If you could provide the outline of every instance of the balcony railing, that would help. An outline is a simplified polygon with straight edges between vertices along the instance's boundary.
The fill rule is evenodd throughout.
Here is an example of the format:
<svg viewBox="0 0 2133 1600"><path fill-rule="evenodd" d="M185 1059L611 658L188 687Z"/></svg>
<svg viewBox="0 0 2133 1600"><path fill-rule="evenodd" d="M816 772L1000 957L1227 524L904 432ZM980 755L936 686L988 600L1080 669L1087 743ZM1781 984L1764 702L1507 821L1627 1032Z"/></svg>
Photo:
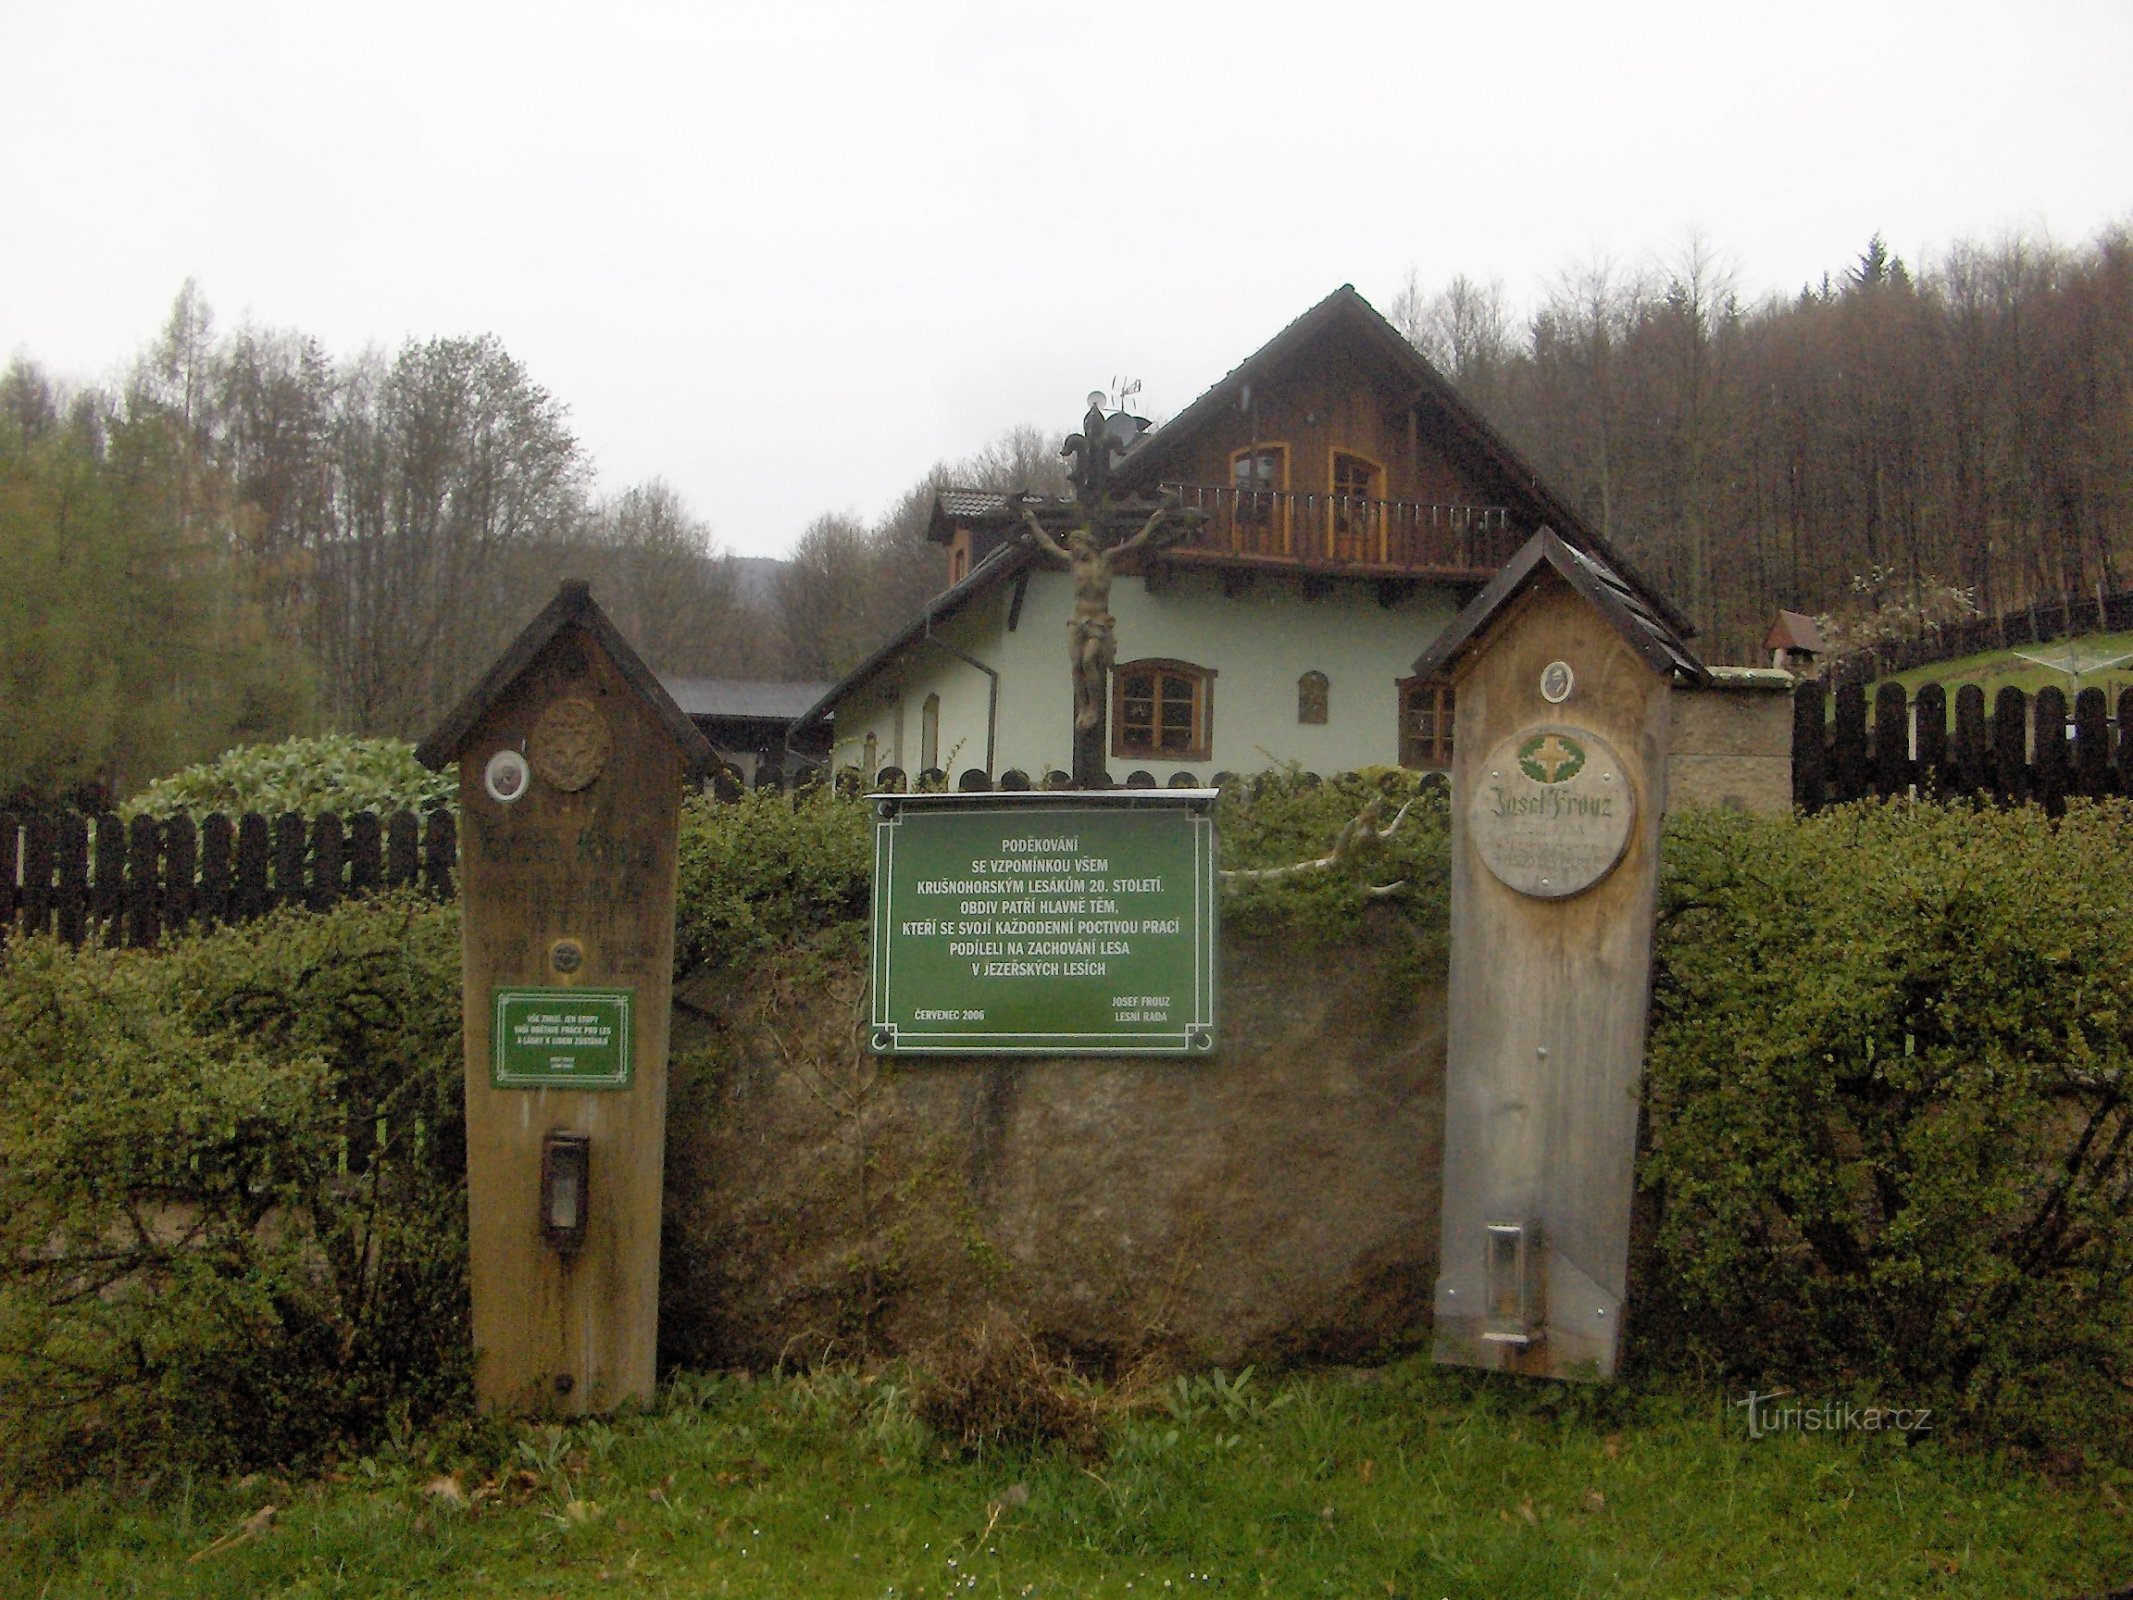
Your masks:
<svg viewBox="0 0 2133 1600"><path fill-rule="evenodd" d="M1195 534L1172 548L1177 553L1238 557L1252 561L1324 569L1350 568L1383 571L1487 572L1502 566L1522 543L1505 507L1393 501L1324 493L1259 491L1223 486L1171 484L1185 507L1205 512L1207 520Z"/></svg>

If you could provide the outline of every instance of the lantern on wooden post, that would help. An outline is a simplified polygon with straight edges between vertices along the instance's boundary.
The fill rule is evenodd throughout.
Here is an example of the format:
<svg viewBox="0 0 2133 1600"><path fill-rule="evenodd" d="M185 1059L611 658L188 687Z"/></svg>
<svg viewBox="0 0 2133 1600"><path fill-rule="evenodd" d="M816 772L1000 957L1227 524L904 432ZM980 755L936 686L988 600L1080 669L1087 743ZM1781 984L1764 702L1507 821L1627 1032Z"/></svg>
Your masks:
<svg viewBox="0 0 2133 1600"><path fill-rule="evenodd" d="M665 1092L679 809L686 783L710 770L713 752L579 582L568 582L417 752L433 768L455 760L459 770L469 1243L477 1399L490 1410L596 1412L652 1397L655 1373Z"/></svg>
<svg viewBox="0 0 2133 1600"><path fill-rule="evenodd" d="M584 1246L585 1219L590 1206L590 1137L583 1133L566 1130L551 1131L543 1142L539 1215L542 1236L549 1247L560 1255L573 1256Z"/></svg>

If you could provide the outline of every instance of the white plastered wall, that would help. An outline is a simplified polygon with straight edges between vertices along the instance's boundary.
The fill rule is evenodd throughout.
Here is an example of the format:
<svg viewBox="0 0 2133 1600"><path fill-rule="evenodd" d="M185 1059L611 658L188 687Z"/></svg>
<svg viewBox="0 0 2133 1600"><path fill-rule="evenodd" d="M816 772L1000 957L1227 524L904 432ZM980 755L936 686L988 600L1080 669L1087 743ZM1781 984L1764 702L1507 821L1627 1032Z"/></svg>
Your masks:
<svg viewBox="0 0 2133 1600"><path fill-rule="evenodd" d="M1425 586L1384 607L1371 583L1334 580L1314 599L1294 579L1259 575L1243 594L1225 595L1217 575L1187 572L1150 592L1136 576L1117 579L1111 597L1120 662L1150 657L1177 659L1214 670L1211 758L1193 763L1111 758L1114 779L1145 769L1161 783L1180 770L1205 780L1220 770L1251 772L1291 762L1323 774L1397 762L1397 682L1457 611L1450 591ZM940 762L952 779L985 763L988 678L936 642L945 639L1001 673L995 773L1018 767L1036 782L1047 769L1069 766L1071 701L1065 625L1073 606L1073 584L1065 571L1032 570L1014 631L1006 627L1014 584L1005 584L935 627L936 641L919 638L838 708L835 761L860 765L866 734L876 737L879 765L919 771L921 708L929 692L941 695ZM1314 669L1329 678L1328 721L1320 726L1298 722L1298 681ZM897 744L896 700L903 698L902 745Z"/></svg>

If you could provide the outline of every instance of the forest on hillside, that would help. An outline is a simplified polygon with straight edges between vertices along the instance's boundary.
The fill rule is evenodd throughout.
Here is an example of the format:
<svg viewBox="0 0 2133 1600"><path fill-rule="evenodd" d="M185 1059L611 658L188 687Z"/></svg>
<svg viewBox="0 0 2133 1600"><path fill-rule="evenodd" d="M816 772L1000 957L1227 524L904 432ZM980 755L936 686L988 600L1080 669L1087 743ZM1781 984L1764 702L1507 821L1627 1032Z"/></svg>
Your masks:
<svg viewBox="0 0 2133 1600"><path fill-rule="evenodd" d="M603 495L566 410L492 335L437 338L338 359L301 330L217 325L204 293L188 281L163 327L119 381L70 388L22 354L0 376L0 796L57 799L88 783L119 792L231 745L321 729L420 737L566 575L585 577L657 671L673 675L831 679L907 619L945 580L944 553L924 538L933 496L945 485L1061 492L1058 434L1016 425L961 460L937 462L871 522L846 512L816 515L769 587L746 583L712 531L662 480ZM1519 312L1500 283L1407 284L1389 315L1514 444L1698 624L1709 660L1752 660L1776 607L1826 615L1841 637L1859 640L2133 581L2133 239L2122 227L2075 248L2024 238L1956 247L1916 271L1873 240L1853 264L1793 296L1747 302L1704 244L1640 269L1591 262L1562 272L1536 309Z"/></svg>
<svg viewBox="0 0 2133 1600"><path fill-rule="evenodd" d="M1563 272L1531 316L1515 318L1502 285L1460 277L1433 291L1411 281L1389 310L1394 321L1520 451L1697 624L1709 660L1751 661L1778 607L1831 616L1841 641L1911 636L1920 626L2133 583L2133 234L2121 226L2076 249L2011 234L1993 245L1961 244L1915 271L1874 238L1852 265L1795 295L1745 303L1709 245L1693 239L1669 262L1634 270L1594 261Z"/></svg>
<svg viewBox="0 0 2133 1600"><path fill-rule="evenodd" d="M568 576L582 576L655 670L673 676L832 678L938 587L945 559L923 536L933 494L945 482L1063 488L1055 440L1016 428L970 459L934 466L874 525L843 514L816 517L767 587L722 551L712 530L660 479L603 496L566 410L492 335L437 338L338 360L304 332L247 325L220 331L203 291L186 282L161 330L117 382L68 387L19 354L0 379L0 797L20 804L131 791L155 776L236 745L321 729L420 738Z"/></svg>

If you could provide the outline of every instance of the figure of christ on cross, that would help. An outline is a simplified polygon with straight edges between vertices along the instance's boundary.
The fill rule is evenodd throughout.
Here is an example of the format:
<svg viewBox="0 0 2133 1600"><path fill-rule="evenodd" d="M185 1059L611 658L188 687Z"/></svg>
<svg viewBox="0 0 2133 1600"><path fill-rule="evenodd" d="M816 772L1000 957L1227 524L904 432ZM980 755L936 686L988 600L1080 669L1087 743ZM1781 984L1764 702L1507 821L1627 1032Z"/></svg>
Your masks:
<svg viewBox="0 0 2133 1600"><path fill-rule="evenodd" d="M1050 535L1027 507L1021 508L1031 541L1046 554L1070 567L1076 587L1074 610L1068 622L1070 664L1074 686L1074 726L1084 735L1101 725L1108 674L1116 659L1115 619L1107 607L1116 558L1149 546L1177 506L1170 499L1157 507L1137 534L1109 549L1099 546L1089 526L1069 529L1063 543ZM1171 536L1181 535L1186 529L1173 523Z"/></svg>

